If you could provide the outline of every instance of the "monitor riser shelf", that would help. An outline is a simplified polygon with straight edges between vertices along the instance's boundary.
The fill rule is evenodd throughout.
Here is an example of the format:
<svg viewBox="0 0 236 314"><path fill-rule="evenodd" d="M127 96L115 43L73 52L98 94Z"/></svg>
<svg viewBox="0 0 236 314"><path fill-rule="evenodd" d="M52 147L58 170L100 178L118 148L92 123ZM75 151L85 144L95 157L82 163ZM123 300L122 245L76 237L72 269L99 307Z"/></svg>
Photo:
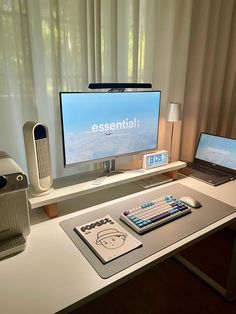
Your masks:
<svg viewBox="0 0 236 314"><path fill-rule="evenodd" d="M164 174L172 178L173 180L177 178L177 171L182 168L186 166L186 162L177 161L166 165L147 170L140 169L127 171L114 175L106 177L100 184L94 184L95 180L100 176L101 172L95 171L84 174L79 174L77 175L59 178L54 179L53 188L49 193L43 195L33 196L29 194L29 207L32 209L40 207L43 207L47 214L50 218L58 216L58 210L57 206L59 202L76 197L106 189L112 187L146 178L151 176L155 176L159 174Z"/></svg>

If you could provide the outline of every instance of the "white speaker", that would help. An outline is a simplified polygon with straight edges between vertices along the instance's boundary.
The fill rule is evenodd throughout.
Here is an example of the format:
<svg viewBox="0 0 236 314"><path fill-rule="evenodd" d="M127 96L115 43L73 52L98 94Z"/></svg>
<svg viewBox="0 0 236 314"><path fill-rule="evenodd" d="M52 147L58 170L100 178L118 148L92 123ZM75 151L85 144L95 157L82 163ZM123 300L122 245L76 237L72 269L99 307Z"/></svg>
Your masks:
<svg viewBox="0 0 236 314"><path fill-rule="evenodd" d="M52 173L50 151L49 138L48 129L46 125L33 121L27 121L23 127L23 131L25 147L27 163L30 186L30 190L31 194L36 195L40 195L48 193L52 190L52 186L53 182Z"/></svg>

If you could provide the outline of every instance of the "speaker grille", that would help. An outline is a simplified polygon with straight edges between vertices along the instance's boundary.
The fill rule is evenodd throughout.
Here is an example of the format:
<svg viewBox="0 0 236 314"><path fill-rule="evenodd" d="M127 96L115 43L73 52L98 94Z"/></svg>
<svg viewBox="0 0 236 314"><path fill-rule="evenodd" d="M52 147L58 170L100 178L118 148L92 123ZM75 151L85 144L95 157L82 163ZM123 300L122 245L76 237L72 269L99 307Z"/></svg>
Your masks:
<svg viewBox="0 0 236 314"><path fill-rule="evenodd" d="M36 152L37 156L38 166L39 179L43 179L51 176L50 157L48 151L48 139L46 138L44 139L40 139L35 141L36 145Z"/></svg>
<svg viewBox="0 0 236 314"><path fill-rule="evenodd" d="M24 239L23 235L18 235L11 238L0 241L0 256L2 251L3 252L7 250L9 250L15 247L24 245L26 242L25 237Z"/></svg>
<svg viewBox="0 0 236 314"><path fill-rule="evenodd" d="M0 240L14 236L20 234L24 234L25 230L28 226L28 213L26 196L24 191L20 191L16 192L8 193L0 197Z"/></svg>

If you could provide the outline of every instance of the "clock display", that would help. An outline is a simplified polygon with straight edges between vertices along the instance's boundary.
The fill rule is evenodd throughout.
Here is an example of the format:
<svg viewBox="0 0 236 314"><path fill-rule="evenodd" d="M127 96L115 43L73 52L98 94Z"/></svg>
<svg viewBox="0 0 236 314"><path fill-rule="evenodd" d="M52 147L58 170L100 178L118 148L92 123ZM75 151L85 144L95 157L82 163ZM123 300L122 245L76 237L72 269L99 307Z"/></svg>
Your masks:
<svg viewBox="0 0 236 314"><path fill-rule="evenodd" d="M148 169L160 166L167 164L168 164L168 152L166 151L161 151L153 153L145 155L144 154L143 164L143 168Z"/></svg>

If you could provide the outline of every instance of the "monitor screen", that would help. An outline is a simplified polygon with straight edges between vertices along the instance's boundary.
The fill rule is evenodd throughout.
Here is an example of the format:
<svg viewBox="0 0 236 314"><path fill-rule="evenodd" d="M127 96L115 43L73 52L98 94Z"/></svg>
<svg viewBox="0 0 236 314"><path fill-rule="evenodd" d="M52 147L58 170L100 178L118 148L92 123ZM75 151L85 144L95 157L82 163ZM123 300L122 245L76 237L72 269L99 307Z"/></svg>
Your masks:
<svg viewBox="0 0 236 314"><path fill-rule="evenodd" d="M213 134L202 133L199 142L196 153L195 158L228 168L236 170L236 140L224 137L212 135Z"/></svg>
<svg viewBox="0 0 236 314"><path fill-rule="evenodd" d="M67 166L79 163L111 159L127 155L156 149L157 145L160 102L160 91L142 91L138 92L101 92L97 93L93 92L60 92L60 100L64 154L64 164Z"/></svg>

